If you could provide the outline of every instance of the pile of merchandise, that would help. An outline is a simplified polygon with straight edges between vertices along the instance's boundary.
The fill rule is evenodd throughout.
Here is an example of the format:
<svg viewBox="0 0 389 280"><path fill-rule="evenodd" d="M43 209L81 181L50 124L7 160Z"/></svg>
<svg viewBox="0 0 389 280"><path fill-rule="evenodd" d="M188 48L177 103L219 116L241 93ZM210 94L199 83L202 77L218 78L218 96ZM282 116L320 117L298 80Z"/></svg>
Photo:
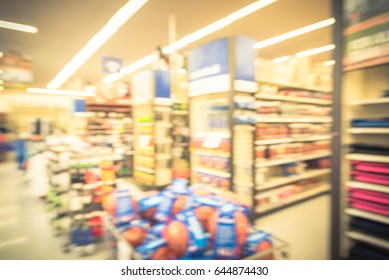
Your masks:
<svg viewBox="0 0 389 280"><path fill-rule="evenodd" d="M108 215L108 220L135 250L136 259L145 259L161 260L188 259L242 259L263 253L262 259L273 259L272 248L273 244L271 234L261 231L255 230L249 221L250 208L239 202L234 194L230 192L217 192L204 185L195 185L188 187L186 179L176 179L171 185L160 192L156 191L143 192L142 197L137 198L127 189L117 189L104 197L102 203Z"/></svg>

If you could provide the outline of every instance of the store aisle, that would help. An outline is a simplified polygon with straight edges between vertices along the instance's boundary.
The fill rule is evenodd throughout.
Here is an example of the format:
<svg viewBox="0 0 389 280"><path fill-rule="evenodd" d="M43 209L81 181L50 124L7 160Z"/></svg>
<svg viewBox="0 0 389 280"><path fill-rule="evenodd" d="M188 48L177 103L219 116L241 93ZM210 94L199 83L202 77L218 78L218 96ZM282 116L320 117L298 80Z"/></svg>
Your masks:
<svg viewBox="0 0 389 280"><path fill-rule="evenodd" d="M70 259L106 259L108 253L102 250L90 256L84 257L80 257L76 252L64 253L62 249L66 241L65 237L56 237L49 222L45 208L44 202L33 196L31 189L29 188L23 172L18 170L15 163L11 162L0 163L0 176L1 180L0 185L0 259L9 259L14 260L21 259L32 260L30 259L43 260L53 259L57 260Z"/></svg>

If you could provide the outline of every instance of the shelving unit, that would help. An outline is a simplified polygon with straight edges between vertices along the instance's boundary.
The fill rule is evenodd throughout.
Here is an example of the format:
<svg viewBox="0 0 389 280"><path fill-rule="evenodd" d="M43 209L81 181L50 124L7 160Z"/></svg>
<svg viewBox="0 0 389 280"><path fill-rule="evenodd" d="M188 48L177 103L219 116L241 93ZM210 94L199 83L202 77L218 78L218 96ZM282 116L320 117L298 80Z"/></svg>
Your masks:
<svg viewBox="0 0 389 280"><path fill-rule="evenodd" d="M254 144L254 124L244 119L248 116L255 117L255 108L246 107L255 102L254 94L257 90L254 74L254 66L255 52L252 47L254 40L241 36L236 36L217 40L201 46L191 51L189 55L189 86L190 108L189 113L191 133L190 138L191 184L202 183L208 184L212 187L235 191L241 201L251 205L253 196L254 182L254 173L253 166L254 162L252 148ZM207 70L217 65L219 73L209 74Z"/></svg>
<svg viewBox="0 0 389 280"><path fill-rule="evenodd" d="M96 145L104 145L112 147L116 150L121 150L122 158L121 160L124 162L123 171L121 176L132 176L133 172L133 145L132 106L132 99L128 98L119 98L111 100L100 98L87 99L85 104L86 118L86 135L88 140Z"/></svg>
<svg viewBox="0 0 389 280"><path fill-rule="evenodd" d="M332 118L331 113L331 96L329 91L316 88L295 87L261 80L259 84L259 92L255 95L258 106L256 118L255 163L256 170L254 204L256 210L254 214L255 219L268 215L284 208L328 192L330 191L329 177L331 170L329 164L331 142L332 138L331 131ZM300 110L304 114L317 111L320 115L316 116L310 115L299 115ZM312 188L303 191L304 186L314 184ZM292 174L288 173L289 166L295 169Z"/></svg>
<svg viewBox="0 0 389 280"><path fill-rule="evenodd" d="M346 160L342 168L341 184L343 187L342 196L347 198L346 202L341 204L342 220L346 226L342 226L341 257L352 258L360 246L371 245L371 253L380 256L385 249L386 255L389 250L389 242L378 228L385 229L389 223L389 218L386 211L389 207L389 202L386 198L389 192L389 185L385 184L388 173L385 168L389 168L389 147L388 143L389 125L385 125L388 117L389 100L388 96L389 84L389 64L379 57L372 56L367 59L359 57L354 60L348 60L353 53L352 43L367 34L371 37L385 29L384 24L376 24L370 18L366 20L347 27L344 32L345 51L343 61L342 101L343 107L342 121L344 125L342 145L347 146L342 155ZM387 15L383 10L381 15L375 15L374 20L378 21ZM364 47L357 51L364 52ZM370 48L376 48L372 44Z"/></svg>
<svg viewBox="0 0 389 280"><path fill-rule="evenodd" d="M171 183L172 177L172 125L171 121L172 113L172 101L170 97L170 77L169 72L162 70L146 70L135 74L132 78L134 129L134 178L148 189L164 187Z"/></svg>

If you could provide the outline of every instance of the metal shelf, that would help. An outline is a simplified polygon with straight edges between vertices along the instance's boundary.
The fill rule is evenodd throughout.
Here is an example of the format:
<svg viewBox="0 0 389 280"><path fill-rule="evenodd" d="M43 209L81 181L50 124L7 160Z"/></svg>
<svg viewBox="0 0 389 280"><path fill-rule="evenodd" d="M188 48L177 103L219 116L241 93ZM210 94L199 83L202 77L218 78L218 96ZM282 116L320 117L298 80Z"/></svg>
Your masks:
<svg viewBox="0 0 389 280"><path fill-rule="evenodd" d="M261 191L288 184L294 182L302 180L316 177L328 174L332 171L329 169L320 169L318 170L310 170L306 171L302 174L288 177L284 178L280 177L281 178L274 178L265 183L261 185L257 185L256 188L259 191Z"/></svg>
<svg viewBox="0 0 389 280"><path fill-rule="evenodd" d="M331 152L329 151L325 151L327 152L320 152L307 155L294 156L294 157L282 159L270 160L265 161L261 162L257 162L255 165L256 168L275 166L294 162L303 161L314 159L331 156Z"/></svg>
<svg viewBox="0 0 389 280"><path fill-rule="evenodd" d="M283 116L281 115L270 117L261 116L257 115L257 123L331 123L333 118L329 117L313 117L305 116L307 117L301 116L303 117L289 116Z"/></svg>
<svg viewBox="0 0 389 280"><path fill-rule="evenodd" d="M350 103L350 105L356 106L365 105L379 105L388 104L389 102L389 98L387 97L381 97L383 98L365 99L355 100Z"/></svg>
<svg viewBox="0 0 389 280"><path fill-rule="evenodd" d="M352 208L348 208L345 210L346 214L347 214L351 216L363 218L378 222L388 224L389 226L389 217L373 213L357 209Z"/></svg>
<svg viewBox="0 0 389 280"><path fill-rule="evenodd" d="M385 249L389 249L389 241L366 234L356 231L347 231L345 235L354 240L363 242L380 247Z"/></svg>
<svg viewBox="0 0 389 280"><path fill-rule="evenodd" d="M389 134L389 128L359 128L354 127L356 128L349 128L348 131L349 133L354 134Z"/></svg>
<svg viewBox="0 0 389 280"><path fill-rule="evenodd" d="M385 156L366 154L362 154L356 153L354 154L350 154L346 155L346 159L351 160L361 161L374 162L385 163L389 163L389 156Z"/></svg>
<svg viewBox="0 0 389 280"><path fill-rule="evenodd" d="M256 140L255 143L257 145L264 145L279 144L286 143L301 142L318 141L327 140L331 140L333 136L329 135L316 135L314 136L305 137L297 138L288 138L274 139L260 140Z"/></svg>
<svg viewBox="0 0 389 280"><path fill-rule="evenodd" d="M330 186L326 184L323 185L309 190L304 191L300 194L294 195L286 199L280 201L276 203L274 203L264 206L257 206L255 207L255 211L257 215L263 215L270 212L298 203L325 193L329 191L330 191Z"/></svg>
<svg viewBox="0 0 389 280"><path fill-rule="evenodd" d="M193 170L197 172L203 173L220 177L226 178L230 178L231 176L231 174L226 172L219 171L206 168L198 167L194 167Z"/></svg>
<svg viewBox="0 0 389 280"><path fill-rule="evenodd" d="M267 100L284 101L288 101L293 102L310 104L327 105L331 105L333 101L329 100L315 98L299 97L276 95L262 94L260 93L255 95L256 98L261 99Z"/></svg>
<svg viewBox="0 0 389 280"><path fill-rule="evenodd" d="M361 182L355 181L350 181L348 182L347 182L346 186L355 188L368 190L380 192L389 193L389 186L374 184Z"/></svg>

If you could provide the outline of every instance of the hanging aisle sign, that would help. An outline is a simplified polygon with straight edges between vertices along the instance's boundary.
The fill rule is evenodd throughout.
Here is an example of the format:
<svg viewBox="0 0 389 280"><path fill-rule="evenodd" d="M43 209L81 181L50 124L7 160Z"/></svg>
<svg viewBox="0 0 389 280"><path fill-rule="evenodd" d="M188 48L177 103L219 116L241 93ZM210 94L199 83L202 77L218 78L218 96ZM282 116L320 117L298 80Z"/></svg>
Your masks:
<svg viewBox="0 0 389 280"><path fill-rule="evenodd" d="M344 55L343 62L344 70L347 71L374 66L384 64L389 62L389 0L376 1L376 5L363 5L362 0L347 0L345 7L344 21L346 27L344 31Z"/></svg>
<svg viewBox="0 0 389 280"><path fill-rule="evenodd" d="M255 92L257 89L254 72L255 70L255 51L253 47L254 40L241 36L237 36L232 38L225 38L210 42L203 45L192 50L189 55L189 96L197 96L210 93L225 92L230 91L233 84L235 90L247 92ZM232 84L231 80L234 75L235 79Z"/></svg>

